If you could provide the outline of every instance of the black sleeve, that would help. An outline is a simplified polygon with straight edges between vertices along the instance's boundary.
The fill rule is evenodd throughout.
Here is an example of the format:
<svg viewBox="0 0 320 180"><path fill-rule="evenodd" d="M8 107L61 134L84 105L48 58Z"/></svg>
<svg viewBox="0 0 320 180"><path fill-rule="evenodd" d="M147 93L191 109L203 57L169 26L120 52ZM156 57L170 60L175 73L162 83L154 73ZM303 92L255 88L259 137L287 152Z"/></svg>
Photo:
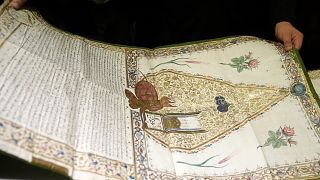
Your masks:
<svg viewBox="0 0 320 180"><path fill-rule="evenodd" d="M269 0L269 19L270 23L274 26L277 23L283 21L287 21L294 24L296 20L295 17L296 12L297 2L296 0Z"/></svg>

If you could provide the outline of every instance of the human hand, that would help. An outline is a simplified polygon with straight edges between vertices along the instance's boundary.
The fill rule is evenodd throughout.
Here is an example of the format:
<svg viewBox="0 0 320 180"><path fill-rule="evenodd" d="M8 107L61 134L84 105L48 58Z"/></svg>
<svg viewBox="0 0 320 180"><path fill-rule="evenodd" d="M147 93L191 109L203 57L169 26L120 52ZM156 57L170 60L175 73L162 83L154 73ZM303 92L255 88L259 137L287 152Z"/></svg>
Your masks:
<svg viewBox="0 0 320 180"><path fill-rule="evenodd" d="M293 47L299 50L300 50L301 47L303 42L303 36L305 36L290 23L285 21L283 21L278 23L277 23L275 27L275 35L278 40L283 42L286 51L290 51Z"/></svg>
<svg viewBox="0 0 320 180"><path fill-rule="evenodd" d="M10 6L14 7L15 9L19 9L24 5L27 0L9 0L10 2Z"/></svg>

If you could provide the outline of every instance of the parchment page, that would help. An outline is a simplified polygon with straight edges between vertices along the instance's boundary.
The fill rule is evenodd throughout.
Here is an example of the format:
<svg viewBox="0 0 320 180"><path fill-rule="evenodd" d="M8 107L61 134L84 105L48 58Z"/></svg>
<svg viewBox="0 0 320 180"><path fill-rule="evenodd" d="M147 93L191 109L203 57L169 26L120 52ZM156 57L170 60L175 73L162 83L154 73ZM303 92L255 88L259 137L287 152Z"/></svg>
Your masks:
<svg viewBox="0 0 320 180"><path fill-rule="evenodd" d="M64 168L63 172L75 178L103 177L129 177L133 175L133 146L130 113L124 93L126 82L125 72L126 68L125 50L123 48L105 45L89 41L83 38L63 32L52 27L41 19L36 13L25 10L18 11L8 8L0 17L0 82L0 134L1 150L20 157L26 160L43 165L52 163Z"/></svg>
<svg viewBox="0 0 320 180"><path fill-rule="evenodd" d="M318 163L320 159L319 128L319 106L315 95L303 69L303 64L297 51L286 52L281 44L251 36L239 36L199 43L180 45L147 51L146 55L132 59L130 64L136 63L136 77L131 79L129 86L139 96L144 91L149 92L148 97L155 101L149 101L150 107L146 108L146 113L140 111L140 119L146 123L145 127L135 126L134 131L140 130L145 133L144 139L146 144L147 159L140 164L148 163L153 165L144 173L161 178L168 177L180 179L204 178L213 179L226 179L249 178L257 179L306 178L317 177L320 167ZM171 150L172 158L174 163L175 175L171 175L163 169L153 170L155 165L149 160L157 155L148 153L148 149L153 147ZM166 130L168 129L175 129L174 133ZM148 114L156 114L150 119ZM136 106L131 108L138 112ZM200 129L197 131L190 131L190 129ZM192 118L183 118L192 115Z"/></svg>

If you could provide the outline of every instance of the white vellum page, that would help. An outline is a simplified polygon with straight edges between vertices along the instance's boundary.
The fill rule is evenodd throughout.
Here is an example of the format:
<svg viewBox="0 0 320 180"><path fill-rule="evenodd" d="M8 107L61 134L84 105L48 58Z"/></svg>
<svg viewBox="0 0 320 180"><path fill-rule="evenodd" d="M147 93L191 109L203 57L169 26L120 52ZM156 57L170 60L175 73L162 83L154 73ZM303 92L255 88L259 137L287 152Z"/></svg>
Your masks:
<svg viewBox="0 0 320 180"><path fill-rule="evenodd" d="M155 141L154 139L149 136L145 136L146 138L146 144L148 160L150 169L151 169L155 171L167 172L165 173L176 174L175 169L171 151L167 147L163 146Z"/></svg>
<svg viewBox="0 0 320 180"><path fill-rule="evenodd" d="M259 147L259 149L263 149L264 155L269 166L272 167L281 166L289 164L299 164L309 162L315 159L319 158L320 147L319 140L313 129L310 125L310 122L305 116L304 110L301 108L300 103L295 97L289 96L282 101L278 104L272 107L272 110L265 112L262 116L257 118L255 121L251 121L251 124L254 130L256 136L259 141L260 145L263 146L270 137L271 139L271 134L269 131L276 133L280 131L276 139L282 139L284 143L275 147L274 143L263 147Z"/></svg>
<svg viewBox="0 0 320 180"><path fill-rule="evenodd" d="M254 171L260 168L267 167L266 160L265 162L264 156L261 150L254 149L250 149L247 147L257 146L257 140L253 132L253 130L250 124L247 124L235 132L232 132L231 134L210 146L204 149L197 152L193 152L187 153L177 151L173 151L173 156L175 168L178 176L225 176L232 175L249 171Z"/></svg>

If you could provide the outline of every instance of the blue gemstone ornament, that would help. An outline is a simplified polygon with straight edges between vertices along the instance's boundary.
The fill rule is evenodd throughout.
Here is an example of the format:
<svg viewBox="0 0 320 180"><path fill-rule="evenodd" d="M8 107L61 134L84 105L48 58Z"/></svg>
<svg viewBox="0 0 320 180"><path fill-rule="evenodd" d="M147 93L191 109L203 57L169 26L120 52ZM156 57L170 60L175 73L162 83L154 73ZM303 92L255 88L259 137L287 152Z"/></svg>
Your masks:
<svg viewBox="0 0 320 180"><path fill-rule="evenodd" d="M306 89L305 85L299 82L297 83L295 83L292 87L292 93L297 96L301 96L305 94L306 93Z"/></svg>

